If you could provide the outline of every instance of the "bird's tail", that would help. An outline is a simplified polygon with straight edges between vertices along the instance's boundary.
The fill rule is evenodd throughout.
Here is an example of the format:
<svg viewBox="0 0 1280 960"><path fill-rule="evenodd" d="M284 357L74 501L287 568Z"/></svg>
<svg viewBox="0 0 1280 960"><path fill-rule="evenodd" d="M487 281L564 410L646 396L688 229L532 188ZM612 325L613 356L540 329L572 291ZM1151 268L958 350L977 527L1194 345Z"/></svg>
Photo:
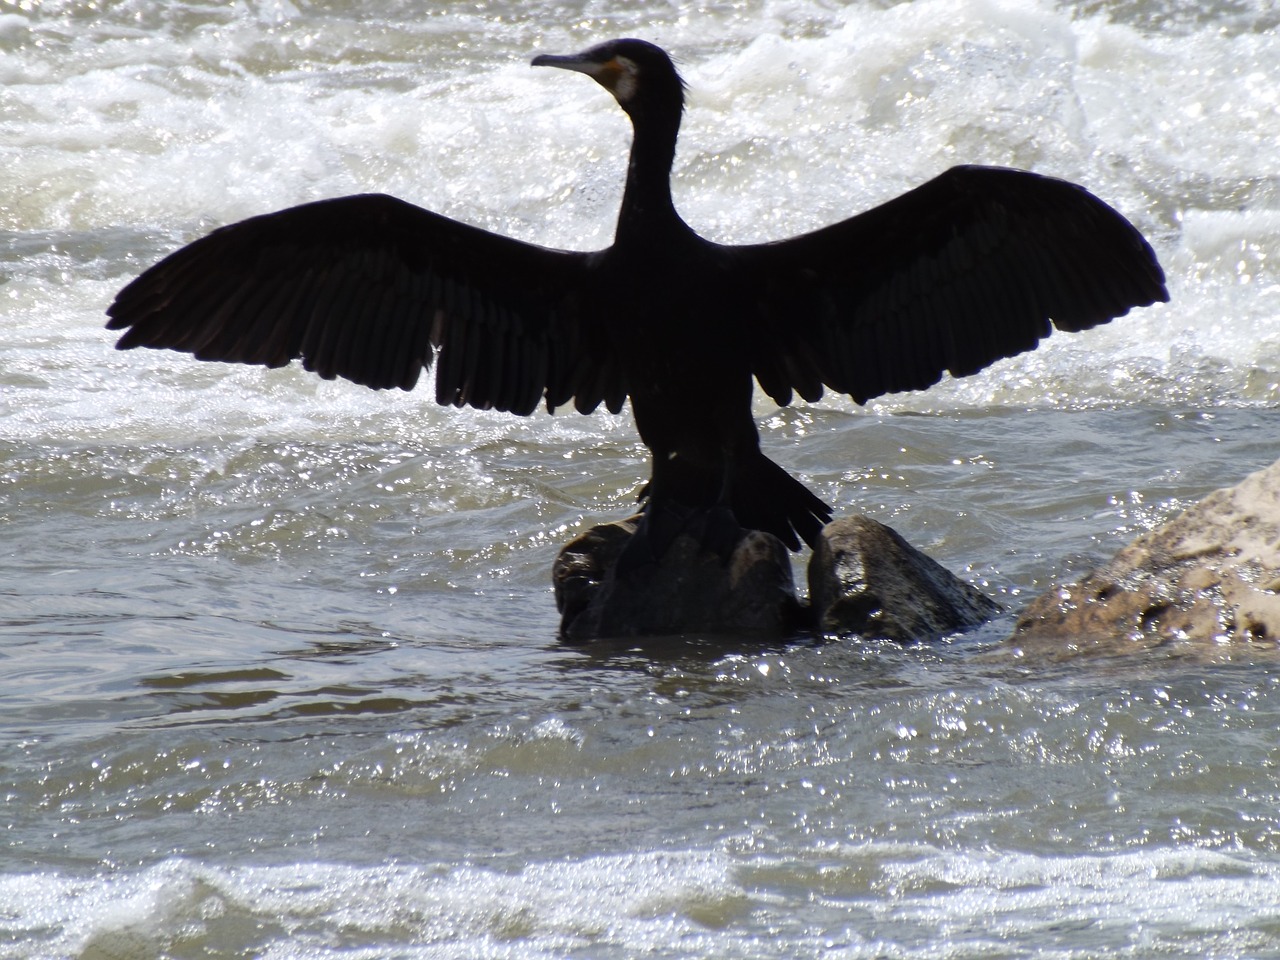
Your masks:
<svg viewBox="0 0 1280 960"><path fill-rule="evenodd" d="M801 539L811 547L816 547L821 529L832 519L832 509L796 479L758 450L754 450L735 461L730 494L731 507L739 525L744 528L764 531L778 537L791 551L799 551Z"/></svg>

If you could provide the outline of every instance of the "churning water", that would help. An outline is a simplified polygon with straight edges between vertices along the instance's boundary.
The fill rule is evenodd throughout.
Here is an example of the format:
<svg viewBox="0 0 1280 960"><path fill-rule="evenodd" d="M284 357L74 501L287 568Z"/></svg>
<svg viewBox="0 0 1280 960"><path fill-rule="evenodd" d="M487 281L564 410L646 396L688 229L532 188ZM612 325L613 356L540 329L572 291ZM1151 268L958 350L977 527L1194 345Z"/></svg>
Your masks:
<svg viewBox="0 0 1280 960"><path fill-rule="evenodd" d="M1271 0L915 0L905 3L757 0L699 5L540 2L22 0L0 3L0 713L0 956L90 958L1280 956L1280 665L1264 651L1178 651L1045 665L998 644L1011 620L928 650L847 641L573 650L557 646L548 571L558 545L590 524L626 514L647 466L627 416L507 418L278 371L205 365L169 352L114 353L101 313L115 291L151 261L218 224L319 197L378 190L525 240L583 249L609 242L630 132L612 100L584 77L528 69L528 58L630 34L662 43L680 57L692 92L674 178L678 206L692 226L720 241L756 241L811 229L877 203L960 161L1016 165L1082 182L1127 214L1155 243L1174 301L1004 363L977 377L858 408L843 399L758 412L766 450L836 506L882 519L1010 607L1099 560L1180 507L1274 459L1280 446L1280 23Z"/></svg>

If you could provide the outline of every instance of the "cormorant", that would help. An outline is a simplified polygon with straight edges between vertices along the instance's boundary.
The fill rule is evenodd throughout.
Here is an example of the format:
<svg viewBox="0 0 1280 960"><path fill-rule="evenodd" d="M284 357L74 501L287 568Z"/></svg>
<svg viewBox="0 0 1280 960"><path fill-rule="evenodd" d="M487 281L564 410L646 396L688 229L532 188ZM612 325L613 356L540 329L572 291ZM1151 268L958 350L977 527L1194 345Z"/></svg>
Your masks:
<svg viewBox="0 0 1280 960"><path fill-rule="evenodd" d="M684 104L684 84L664 50L638 39L619 39L567 56L538 55L531 64L584 72L609 91L632 120L634 136L614 244L590 254L549 249L486 232L384 195L359 195L313 202L223 227L169 255L122 289L108 311L110 329L126 329L116 347L161 347L190 352L199 359L281 366L296 358L323 378L343 377L374 388L412 388L435 360L437 402L530 414L540 404L619 412L629 397L639 434L653 455L644 522L654 556L684 524L730 510L740 527L772 532L792 549L815 541L832 509L763 454L751 412L752 378L777 404L818 399L826 387L862 402L886 393L927 388L947 372L959 378L1033 347L1052 330L1081 331L1168 297L1162 271L1148 242L1121 215L1078 185L1024 171L961 165L868 212L808 234L777 242L728 246L704 240L686 225L673 206L669 181Z"/></svg>

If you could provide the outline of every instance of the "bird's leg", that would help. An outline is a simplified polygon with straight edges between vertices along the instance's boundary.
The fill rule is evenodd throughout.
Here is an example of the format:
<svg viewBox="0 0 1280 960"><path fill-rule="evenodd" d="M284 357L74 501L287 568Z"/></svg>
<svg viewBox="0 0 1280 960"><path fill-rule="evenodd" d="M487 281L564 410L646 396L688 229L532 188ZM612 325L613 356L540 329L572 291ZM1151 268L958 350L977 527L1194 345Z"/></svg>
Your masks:
<svg viewBox="0 0 1280 960"><path fill-rule="evenodd" d="M650 499L646 505L636 530L619 555L616 564L617 574L621 576L647 565L660 562L677 539L684 536L696 542L702 552L715 555L727 565L744 533L726 502L706 507L692 507L671 499Z"/></svg>
<svg viewBox="0 0 1280 960"><path fill-rule="evenodd" d="M732 509L734 469L731 451L726 450L720 461L720 486L715 502L703 514L701 519L702 529L699 541L706 550L716 553L727 564L746 531L742 527Z"/></svg>
<svg viewBox="0 0 1280 960"><path fill-rule="evenodd" d="M703 551L716 554L724 563L728 562L743 533L730 507L730 465L726 462L718 463L719 481L707 482L718 470L705 462L694 466L676 452L662 456L655 455L653 477L645 489L646 502L637 530L620 555L617 564L618 573L622 574L647 564L659 562L677 538L684 536L694 540Z"/></svg>

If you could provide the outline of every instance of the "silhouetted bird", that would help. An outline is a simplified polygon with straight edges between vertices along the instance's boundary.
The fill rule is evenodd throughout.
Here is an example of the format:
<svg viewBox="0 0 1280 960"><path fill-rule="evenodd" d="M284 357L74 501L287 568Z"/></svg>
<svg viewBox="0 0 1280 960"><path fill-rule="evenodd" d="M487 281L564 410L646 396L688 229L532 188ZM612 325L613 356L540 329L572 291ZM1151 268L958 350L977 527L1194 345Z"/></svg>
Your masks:
<svg viewBox="0 0 1280 960"><path fill-rule="evenodd" d="M324 378L340 376L374 388L412 388L435 357L437 402L530 414L541 402L590 412L602 403L616 414L630 397L638 432L653 456L643 529L650 556L660 554L679 529L731 511L741 527L771 532L793 549L814 541L832 510L762 453L751 411L752 377L777 404L820 398L824 385L861 403L885 393L928 388L945 372L969 376L998 359L1031 349L1055 327L1077 332L1168 297L1161 269L1147 241L1122 216L1078 185L1017 170L962 165L875 209L815 232L778 242L724 247L695 235L673 208L669 180L684 102L684 84L664 50L644 41L622 38L570 56L537 56L531 63L583 72L611 92L633 123L634 139L614 244L596 253L566 252L521 242L456 222L386 195L359 195L310 203L225 226L175 252L124 287L108 311L110 329L128 328L117 347L161 347L190 352L200 359L282 366L295 358Z"/></svg>

